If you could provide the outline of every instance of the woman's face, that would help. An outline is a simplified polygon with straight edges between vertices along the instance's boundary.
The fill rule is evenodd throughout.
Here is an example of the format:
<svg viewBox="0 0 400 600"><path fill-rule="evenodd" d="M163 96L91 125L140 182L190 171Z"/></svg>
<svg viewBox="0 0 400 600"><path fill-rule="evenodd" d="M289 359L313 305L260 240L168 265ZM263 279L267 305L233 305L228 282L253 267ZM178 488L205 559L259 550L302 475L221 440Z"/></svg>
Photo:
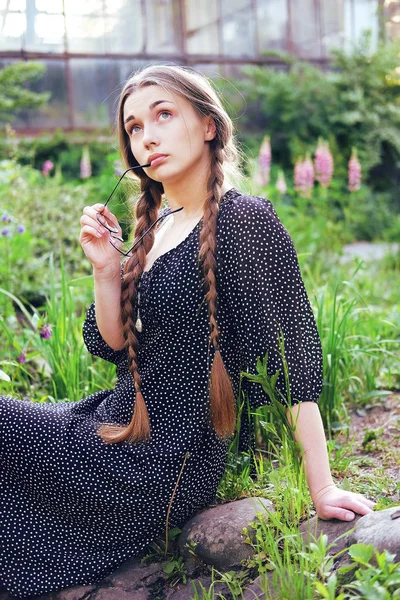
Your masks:
<svg viewBox="0 0 400 600"><path fill-rule="evenodd" d="M199 118L190 103L176 94L166 91L158 85L151 85L137 90L127 98L124 107L124 127L129 137L131 150L139 165L150 163L149 157L153 154L162 154L167 156L160 163L143 169L151 179L162 183L168 187L174 184L184 182L186 178L193 177L193 170L207 174L210 164L210 154L208 141L215 137L215 125L210 117Z"/></svg>

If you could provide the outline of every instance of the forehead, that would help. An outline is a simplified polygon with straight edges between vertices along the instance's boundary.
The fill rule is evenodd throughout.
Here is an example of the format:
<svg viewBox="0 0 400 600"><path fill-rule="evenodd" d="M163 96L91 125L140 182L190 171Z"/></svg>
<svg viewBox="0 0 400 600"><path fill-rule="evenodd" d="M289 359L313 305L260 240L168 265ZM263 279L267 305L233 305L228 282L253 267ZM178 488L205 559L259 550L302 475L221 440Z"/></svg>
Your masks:
<svg viewBox="0 0 400 600"><path fill-rule="evenodd" d="M149 106L154 102L160 100L165 100L169 102L172 102L183 110L185 101L177 95L157 85L152 85L137 89L127 97L124 107L124 119L131 115L138 117L143 116L149 112Z"/></svg>

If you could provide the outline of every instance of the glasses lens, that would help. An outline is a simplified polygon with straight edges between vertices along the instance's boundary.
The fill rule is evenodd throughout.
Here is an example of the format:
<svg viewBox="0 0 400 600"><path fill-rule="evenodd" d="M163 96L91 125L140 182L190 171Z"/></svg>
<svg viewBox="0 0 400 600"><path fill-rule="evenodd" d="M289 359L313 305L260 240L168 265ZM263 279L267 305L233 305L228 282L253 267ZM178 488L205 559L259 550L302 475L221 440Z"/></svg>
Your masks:
<svg viewBox="0 0 400 600"><path fill-rule="evenodd" d="M97 216L97 220L108 229L112 232L117 233L118 233L119 230L117 221L106 215L102 213L98 213Z"/></svg>
<svg viewBox="0 0 400 600"><path fill-rule="evenodd" d="M111 236L110 236L109 240L110 242L117 251L126 256L131 256L133 252L128 252L131 250L133 243L131 242L121 241L121 239Z"/></svg>
<svg viewBox="0 0 400 600"><path fill-rule="evenodd" d="M112 232L122 236L124 240L129 238L135 220L134 209L134 203L131 195L132 191L137 192L136 188L131 180L125 176L119 181L106 202L106 209L101 213L97 213L97 219L104 224L104 226ZM118 225L123 233L119 232Z"/></svg>

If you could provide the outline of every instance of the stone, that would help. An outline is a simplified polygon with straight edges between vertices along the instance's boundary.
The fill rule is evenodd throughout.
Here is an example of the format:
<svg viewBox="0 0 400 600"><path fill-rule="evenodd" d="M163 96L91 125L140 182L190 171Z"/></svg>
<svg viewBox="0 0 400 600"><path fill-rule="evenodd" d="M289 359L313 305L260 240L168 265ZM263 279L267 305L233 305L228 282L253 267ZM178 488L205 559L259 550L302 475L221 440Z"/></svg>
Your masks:
<svg viewBox="0 0 400 600"><path fill-rule="evenodd" d="M119 588L129 592L135 591L140 587L150 586L163 577L163 567L166 562L154 562L147 566L142 563L139 558L135 557L126 561L115 571L111 574L107 576L106 581L110 583L113 587Z"/></svg>
<svg viewBox="0 0 400 600"><path fill-rule="evenodd" d="M400 562L400 506L396 506L365 515L358 520L355 530L349 536L348 545L356 543L363 543L367 545L371 544L377 550L381 553L386 550L395 555L394 562Z"/></svg>
<svg viewBox="0 0 400 600"><path fill-rule="evenodd" d="M354 528L355 524L362 518L362 515L357 515L352 521L344 521L337 519L325 520L321 519L316 516L302 523L299 528L301 534L306 544L313 542L318 539L321 534L326 534L328 538L328 545L333 545L329 551L331 555L335 554L348 546L348 538L345 534L349 531Z"/></svg>
<svg viewBox="0 0 400 600"><path fill-rule="evenodd" d="M89 597L91 592L93 592L97 587L93 585L86 585L84 586L74 586L61 591L57 593L57 600L83 600Z"/></svg>
<svg viewBox="0 0 400 600"><path fill-rule="evenodd" d="M242 560L249 559L253 553L252 547L248 544L244 543L245 537L242 533L243 527L249 527L249 536L251 537L253 530L248 524L257 519L256 514L260 513L265 516L274 509L270 501L261 497L253 497L227 503L199 512L185 524L179 539L179 547L181 554L185 557L190 557L190 551L185 545L195 541L196 545L194 551L195 555L205 563L214 566L218 569L223 569L235 566L240 566Z"/></svg>

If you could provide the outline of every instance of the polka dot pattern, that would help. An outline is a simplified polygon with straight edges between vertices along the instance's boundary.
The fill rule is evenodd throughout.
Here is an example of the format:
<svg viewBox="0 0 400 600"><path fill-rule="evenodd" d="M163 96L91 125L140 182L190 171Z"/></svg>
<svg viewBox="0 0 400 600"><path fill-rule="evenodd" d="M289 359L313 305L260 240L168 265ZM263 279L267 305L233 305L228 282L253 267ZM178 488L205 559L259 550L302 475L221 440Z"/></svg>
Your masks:
<svg viewBox="0 0 400 600"><path fill-rule="evenodd" d="M125 350L113 351L102 338L97 327L94 302L88 309L82 335L89 352L115 364L118 378L115 389L102 390L78 401L47 406L0 395L0 474L2 485L0 500L0 584L19 597L41 594L78 584L92 584L107 576L125 560L142 553L155 538L164 535L168 508L182 465L184 469L171 505L168 527L180 526L197 511L212 503L225 467L229 440L220 441L209 423L208 384L214 350L209 345L209 322L203 275L198 262L200 222L181 243L157 259L140 280L140 311L143 328L139 335L138 365L152 433L151 442L107 444L95 433L100 423L130 423L134 401L134 388ZM217 229L217 258L218 316L221 352L237 397L241 370L255 371L256 358L269 352L271 374L281 367L277 349L278 323L284 332L293 402L318 400L322 387L322 352L313 314L304 288L293 244L269 200L230 189L222 198ZM245 398L253 409L271 402L260 383L241 382ZM242 418L240 450L254 445L253 432ZM279 389L286 390L281 376L277 383Z"/></svg>

